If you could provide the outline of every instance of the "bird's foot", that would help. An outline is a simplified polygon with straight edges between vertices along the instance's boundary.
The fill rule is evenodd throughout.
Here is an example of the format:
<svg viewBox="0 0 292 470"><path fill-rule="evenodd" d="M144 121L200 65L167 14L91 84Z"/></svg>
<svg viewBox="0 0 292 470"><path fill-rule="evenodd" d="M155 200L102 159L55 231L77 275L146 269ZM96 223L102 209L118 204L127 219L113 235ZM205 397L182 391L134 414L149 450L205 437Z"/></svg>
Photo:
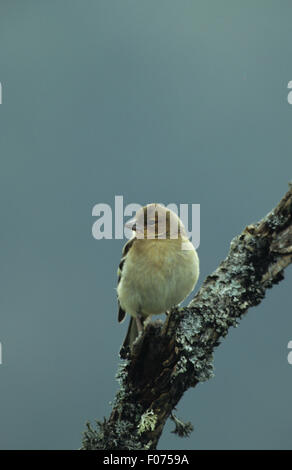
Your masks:
<svg viewBox="0 0 292 470"><path fill-rule="evenodd" d="M144 330L143 325L143 319L141 315L139 313L136 317L136 323L139 335Z"/></svg>

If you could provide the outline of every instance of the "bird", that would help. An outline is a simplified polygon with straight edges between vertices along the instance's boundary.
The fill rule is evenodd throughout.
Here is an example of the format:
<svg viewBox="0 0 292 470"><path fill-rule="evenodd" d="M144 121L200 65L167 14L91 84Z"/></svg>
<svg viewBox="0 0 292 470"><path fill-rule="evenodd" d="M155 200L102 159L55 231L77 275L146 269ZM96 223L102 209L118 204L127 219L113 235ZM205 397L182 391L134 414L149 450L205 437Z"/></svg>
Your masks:
<svg viewBox="0 0 292 470"><path fill-rule="evenodd" d="M123 247L121 260L117 271L118 279L117 289L118 307L118 321L122 323L127 313L131 316L126 337L120 351L131 351L135 340L143 330L144 321L154 315L168 312L171 308L180 304L193 290L199 277L199 259L195 248L187 236L185 227L183 223L174 211L158 203L151 203L139 209L133 219L128 221L125 226L133 231L133 236Z"/></svg>

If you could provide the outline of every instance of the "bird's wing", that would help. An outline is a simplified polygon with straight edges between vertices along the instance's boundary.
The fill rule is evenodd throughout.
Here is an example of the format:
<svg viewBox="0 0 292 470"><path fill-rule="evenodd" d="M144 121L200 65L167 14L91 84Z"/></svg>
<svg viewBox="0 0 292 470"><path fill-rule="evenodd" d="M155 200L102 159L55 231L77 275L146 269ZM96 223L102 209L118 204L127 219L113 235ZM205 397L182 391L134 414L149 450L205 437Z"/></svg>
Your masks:
<svg viewBox="0 0 292 470"><path fill-rule="evenodd" d="M131 238L133 239L128 240L126 244L124 246L122 252L122 257L120 262L119 265L117 273L118 277L118 284L119 284L121 280L123 267L126 260L127 255L129 251L133 245L136 239L136 237ZM122 308L118 299L118 322L122 322L124 319L126 315L126 313Z"/></svg>

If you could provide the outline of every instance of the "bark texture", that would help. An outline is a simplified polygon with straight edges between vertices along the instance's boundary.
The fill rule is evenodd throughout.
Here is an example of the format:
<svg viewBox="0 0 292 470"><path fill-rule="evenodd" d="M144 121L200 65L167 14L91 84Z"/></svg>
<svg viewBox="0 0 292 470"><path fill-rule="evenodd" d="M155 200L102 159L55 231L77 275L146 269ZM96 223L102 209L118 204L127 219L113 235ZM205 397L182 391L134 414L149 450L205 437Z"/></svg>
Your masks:
<svg viewBox="0 0 292 470"><path fill-rule="evenodd" d="M284 270L292 261L292 185L290 189L275 208L262 220L245 228L242 233L232 240L228 255L212 274L208 276L188 307L172 309L164 323L158 321L148 324L142 336L136 341L132 355L127 357L120 366L118 374L120 389L116 395L110 417L102 422L96 421L96 428L88 424L83 436L82 449L155 449L167 419L186 390L200 382L207 380L213 376L213 352L232 325L236 327L240 319L250 307L258 305L265 296L265 291L284 278ZM181 435L188 430L190 425L181 425Z"/></svg>

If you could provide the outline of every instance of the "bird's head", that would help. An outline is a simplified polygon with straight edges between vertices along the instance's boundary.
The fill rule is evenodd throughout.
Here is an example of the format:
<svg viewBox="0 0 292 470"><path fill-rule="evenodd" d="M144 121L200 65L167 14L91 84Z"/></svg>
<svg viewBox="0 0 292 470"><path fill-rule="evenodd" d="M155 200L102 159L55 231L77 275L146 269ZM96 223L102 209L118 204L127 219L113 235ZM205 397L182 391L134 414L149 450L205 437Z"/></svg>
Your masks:
<svg viewBox="0 0 292 470"><path fill-rule="evenodd" d="M184 225L177 215L171 210L157 203L153 203L145 206L138 210L134 218L128 221L125 226L136 232L136 237L143 239L174 239L181 238L181 236L186 236Z"/></svg>

